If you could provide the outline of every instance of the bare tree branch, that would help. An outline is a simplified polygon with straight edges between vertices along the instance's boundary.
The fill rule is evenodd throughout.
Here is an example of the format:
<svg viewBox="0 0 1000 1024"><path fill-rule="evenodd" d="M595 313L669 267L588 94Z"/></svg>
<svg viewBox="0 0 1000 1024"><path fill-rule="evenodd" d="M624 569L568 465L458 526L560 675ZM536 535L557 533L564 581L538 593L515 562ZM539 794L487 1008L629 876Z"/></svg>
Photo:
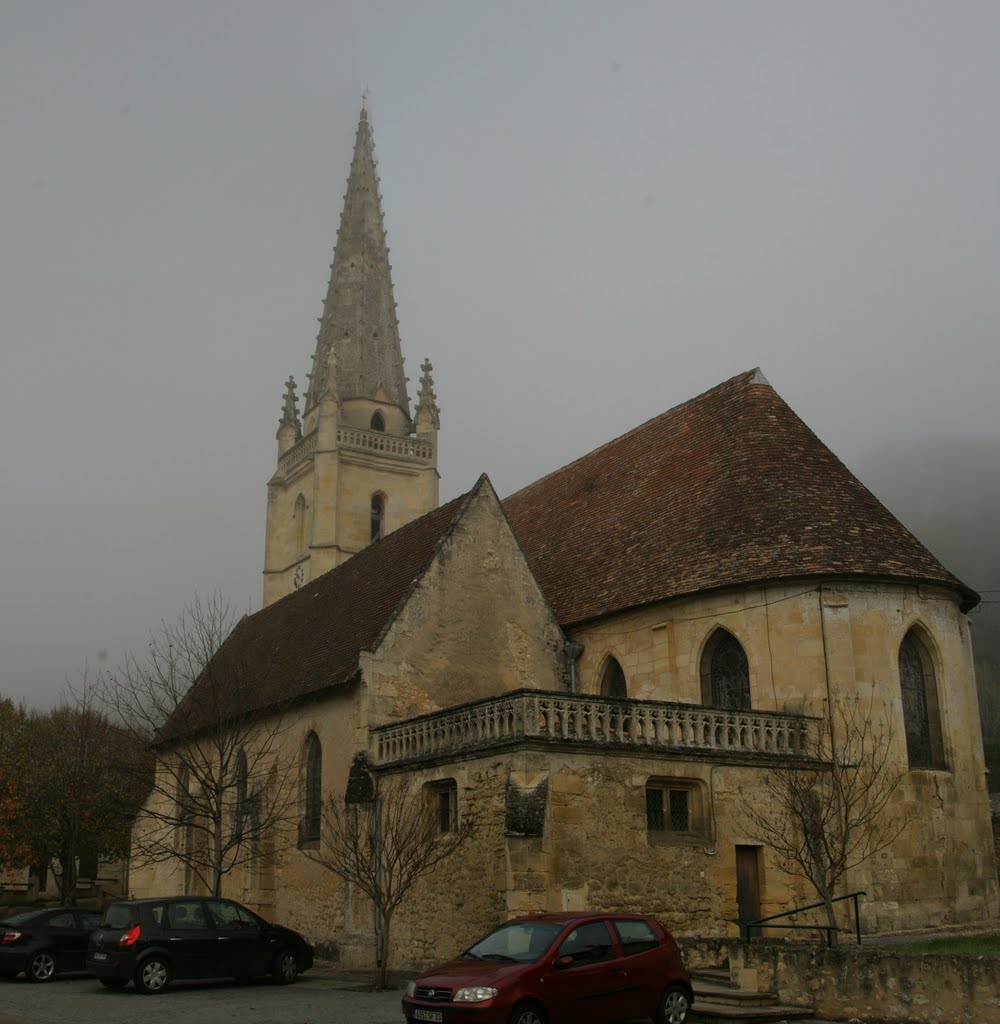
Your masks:
<svg viewBox="0 0 1000 1024"><path fill-rule="evenodd" d="M817 764L813 767L794 766L770 769L752 790L741 791L745 832L749 837L772 849L783 869L810 882L823 903L828 925L836 927L833 899L846 873L892 844L910 823L908 817L890 813L890 803L904 775L893 745L892 722L887 710L876 720L873 695L866 703L859 698L834 705L831 722L838 746L834 755L820 746L811 752Z"/></svg>
<svg viewBox="0 0 1000 1024"><path fill-rule="evenodd" d="M304 849L306 855L363 893L373 903L377 920L376 941L377 985L384 988L389 956L392 917L414 884L464 844L477 827L474 820L466 814L461 821L451 819L445 831L428 794L402 776L372 777L370 790L350 802L332 794L323 807L319 849ZM352 768L352 777L369 770L363 756L359 754Z"/></svg>
<svg viewBox="0 0 1000 1024"><path fill-rule="evenodd" d="M133 834L133 858L138 865L177 862L206 890L219 896L224 875L256 859L264 841L287 835L296 813L296 755L283 751L282 736L296 724L282 705L259 712L251 695L255 666L244 656L239 634L242 624L225 598L217 595L191 601L175 624L164 624L151 635L146 659L128 656L119 671L104 677L104 701L119 723L133 735L143 738L158 754L152 795L141 810Z"/></svg>

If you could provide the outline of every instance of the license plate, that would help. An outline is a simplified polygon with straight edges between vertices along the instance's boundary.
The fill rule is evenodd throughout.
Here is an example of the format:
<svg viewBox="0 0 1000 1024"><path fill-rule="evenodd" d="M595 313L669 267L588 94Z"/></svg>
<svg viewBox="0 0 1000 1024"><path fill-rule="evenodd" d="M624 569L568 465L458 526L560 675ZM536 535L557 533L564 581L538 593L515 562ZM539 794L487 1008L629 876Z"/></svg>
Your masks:
<svg viewBox="0 0 1000 1024"><path fill-rule="evenodd" d="M433 1022L443 1022L443 1015L441 1011L433 1010L428 1010L416 1007L413 1011L413 1020Z"/></svg>
<svg viewBox="0 0 1000 1024"><path fill-rule="evenodd" d="M107 953L101 952L96 952L92 954L92 958L96 961L105 961L108 957Z"/></svg>

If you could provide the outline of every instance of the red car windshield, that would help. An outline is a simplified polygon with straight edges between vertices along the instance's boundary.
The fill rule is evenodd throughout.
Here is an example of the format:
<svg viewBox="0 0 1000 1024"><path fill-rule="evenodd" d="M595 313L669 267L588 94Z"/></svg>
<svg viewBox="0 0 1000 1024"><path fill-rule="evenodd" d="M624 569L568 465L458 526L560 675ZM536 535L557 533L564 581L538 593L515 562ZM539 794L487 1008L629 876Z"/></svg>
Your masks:
<svg viewBox="0 0 1000 1024"><path fill-rule="evenodd" d="M502 926L479 941L463 953L460 958L498 962L534 962L540 959L563 929L564 925L544 922L513 922Z"/></svg>

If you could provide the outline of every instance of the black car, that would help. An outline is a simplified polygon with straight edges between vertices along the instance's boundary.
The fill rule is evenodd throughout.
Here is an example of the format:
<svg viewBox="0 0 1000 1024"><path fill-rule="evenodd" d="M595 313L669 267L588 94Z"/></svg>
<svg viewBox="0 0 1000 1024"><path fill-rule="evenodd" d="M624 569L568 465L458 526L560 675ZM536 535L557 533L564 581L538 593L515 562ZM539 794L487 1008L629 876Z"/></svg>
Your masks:
<svg viewBox="0 0 1000 1024"><path fill-rule="evenodd" d="M232 977L242 981L269 975L278 983L289 984L313 964L313 949L299 933L268 922L241 905L227 899L184 896L115 902L106 908L100 928L91 934L85 965L108 989L122 989L132 980L137 991L148 994L160 993L172 980Z"/></svg>
<svg viewBox="0 0 1000 1024"><path fill-rule="evenodd" d="M0 977L12 978L23 971L31 982L48 982L58 973L79 972L84 971L89 934L101 924L101 911L78 908L56 907L28 911L8 918L0 923Z"/></svg>

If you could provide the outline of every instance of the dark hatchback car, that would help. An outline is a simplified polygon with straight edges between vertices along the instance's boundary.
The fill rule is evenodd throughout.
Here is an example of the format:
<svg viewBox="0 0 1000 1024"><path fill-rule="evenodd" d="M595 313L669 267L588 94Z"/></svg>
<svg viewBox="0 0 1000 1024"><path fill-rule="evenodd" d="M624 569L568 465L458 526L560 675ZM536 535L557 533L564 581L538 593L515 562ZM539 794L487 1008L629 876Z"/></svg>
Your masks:
<svg viewBox="0 0 1000 1024"><path fill-rule="evenodd" d="M454 959L432 969L408 986L401 1005L408 1024L603 1024L636 1019L649 1019L661 1024L683 1024L693 1000L692 986L674 938L654 919L644 915L563 913L520 918L503 924Z"/></svg>
<svg viewBox="0 0 1000 1024"><path fill-rule="evenodd" d="M84 971L89 933L99 926L102 916L100 911L78 908L56 907L24 912L8 918L0 923L0 977L13 977L23 971L31 982L48 982L57 974Z"/></svg>
<svg viewBox="0 0 1000 1024"><path fill-rule="evenodd" d="M109 989L121 989L132 980L137 991L148 994L160 993L175 979L196 979L232 977L243 982L269 975L278 983L288 984L313 965L313 949L299 933L268 922L241 905L230 900L190 896L123 901L107 906L100 928L91 934L85 967Z"/></svg>

